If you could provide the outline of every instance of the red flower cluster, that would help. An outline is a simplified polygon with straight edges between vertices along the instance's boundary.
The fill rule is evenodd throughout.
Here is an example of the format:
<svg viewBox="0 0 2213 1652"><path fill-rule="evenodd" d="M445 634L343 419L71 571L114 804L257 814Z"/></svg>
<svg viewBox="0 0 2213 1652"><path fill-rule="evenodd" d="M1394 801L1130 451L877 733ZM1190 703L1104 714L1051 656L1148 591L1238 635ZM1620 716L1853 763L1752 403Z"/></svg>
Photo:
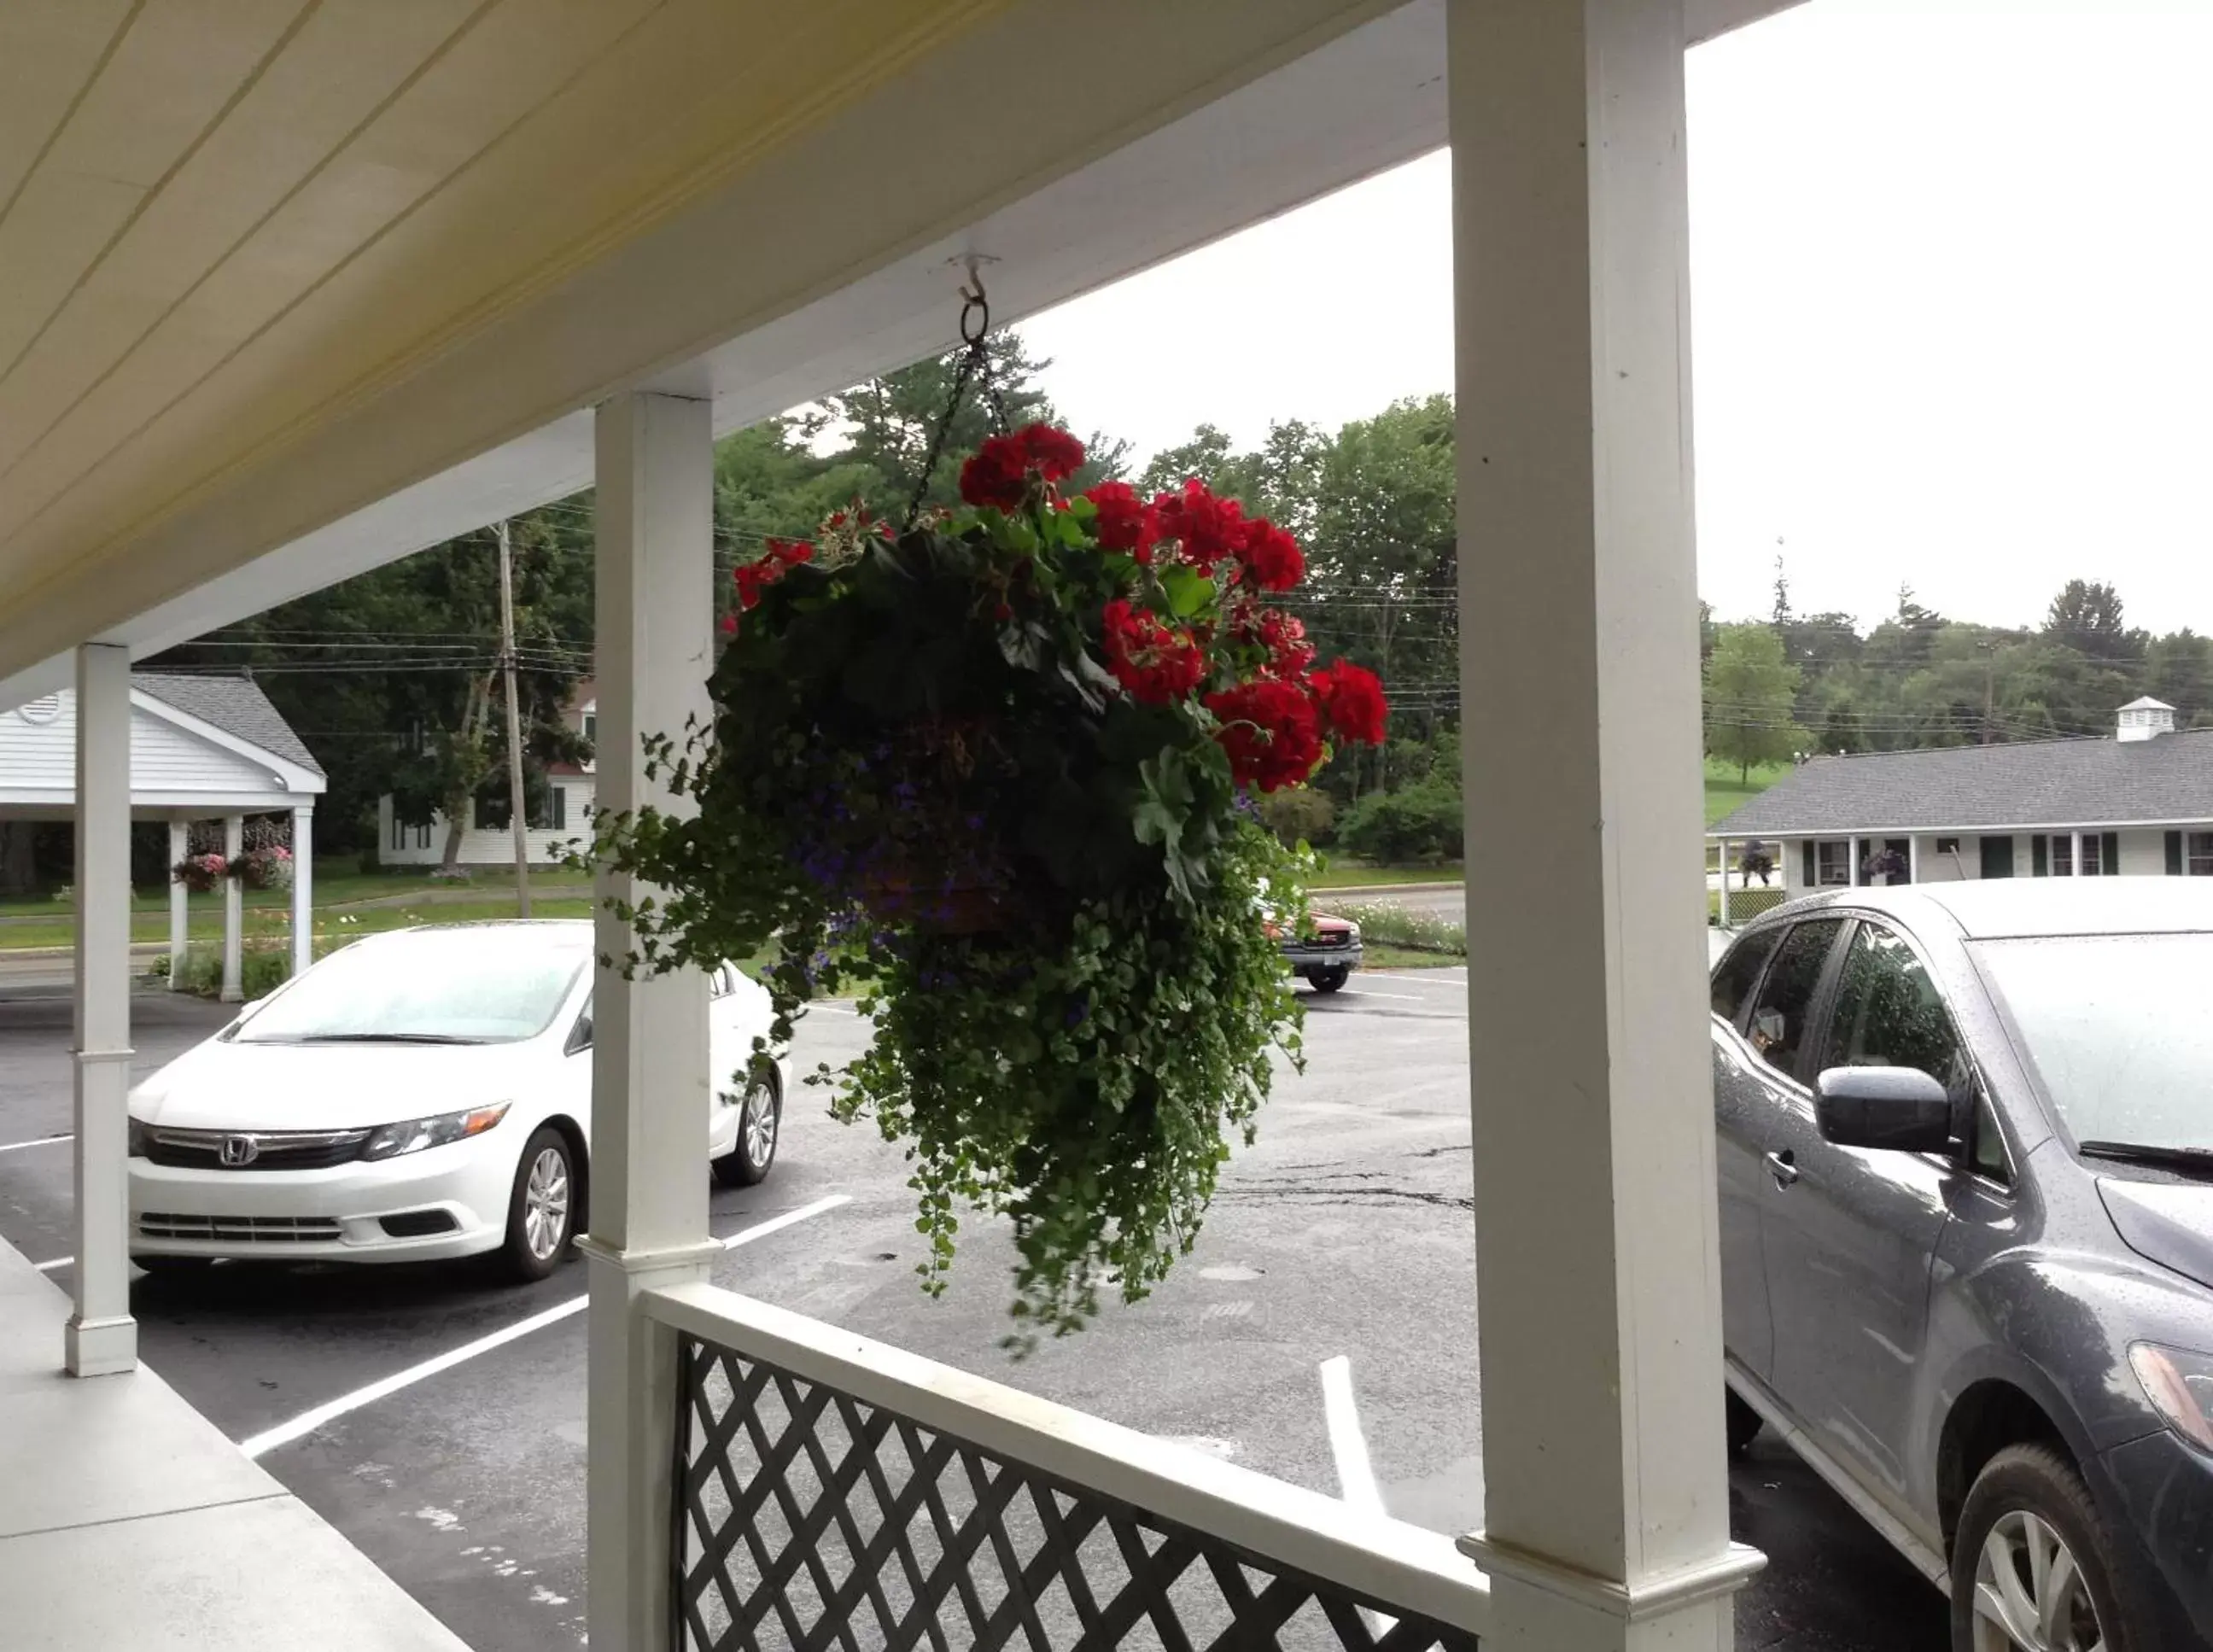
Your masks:
<svg viewBox="0 0 2213 1652"><path fill-rule="evenodd" d="M1149 613L1134 610L1127 600L1117 598L1106 604L1102 618L1102 638L1108 665L1118 680L1138 701L1152 704L1167 704L1187 696L1202 681L1207 667L1204 655L1188 631L1168 627Z"/></svg>
<svg viewBox="0 0 2213 1652"><path fill-rule="evenodd" d="M1129 553L1141 564L1151 564L1154 546L1161 533L1157 508L1144 503L1128 483L1117 480L1099 484L1083 495L1097 507L1094 529L1100 550Z"/></svg>
<svg viewBox="0 0 2213 1652"><path fill-rule="evenodd" d="M1083 444L1069 432L1042 423L1034 423L1015 433L991 436L964 465L960 478L960 497L972 506L994 506L1008 511L1021 507L1036 483L1053 484L1070 475L1082 465L1086 457Z"/></svg>
<svg viewBox="0 0 2213 1652"><path fill-rule="evenodd" d="M1246 573L1260 589L1282 592L1297 585L1306 570L1302 553L1292 535L1263 517L1247 521L1243 539L1236 552Z"/></svg>
<svg viewBox="0 0 2213 1652"><path fill-rule="evenodd" d="M1205 703L1222 724L1216 736L1228 755L1234 777L1239 784L1265 792L1302 783L1310 777L1323 752L1316 704L1302 684L1265 676L1207 696Z"/></svg>
<svg viewBox="0 0 2213 1652"><path fill-rule="evenodd" d="M1303 675L1317 653L1307 638L1302 621L1282 610L1261 607L1247 598L1232 610L1231 633L1241 642L1258 644L1266 649L1269 659L1261 668L1264 674L1295 680Z"/></svg>
<svg viewBox="0 0 2213 1652"><path fill-rule="evenodd" d="M1181 560L1210 573L1226 557L1236 561L1241 576L1262 590L1278 591L1290 588L1304 576L1304 558L1294 537L1264 517L1247 518L1238 501L1218 497L1196 478L1187 479L1180 491L1160 493L1148 511L1157 538L1178 541Z"/></svg>
<svg viewBox="0 0 2213 1652"><path fill-rule="evenodd" d="M764 588L781 579L789 568L813 560L816 548L811 542L770 538L766 542L766 551L761 558L735 569L733 577L738 591L741 609L749 611L759 604ZM725 631L735 631L735 622L725 625Z"/></svg>
<svg viewBox="0 0 2213 1652"><path fill-rule="evenodd" d="M1308 677L1308 685L1329 727L1338 738L1357 743L1379 746L1386 739L1387 708L1380 680L1373 673L1339 658L1329 667Z"/></svg>

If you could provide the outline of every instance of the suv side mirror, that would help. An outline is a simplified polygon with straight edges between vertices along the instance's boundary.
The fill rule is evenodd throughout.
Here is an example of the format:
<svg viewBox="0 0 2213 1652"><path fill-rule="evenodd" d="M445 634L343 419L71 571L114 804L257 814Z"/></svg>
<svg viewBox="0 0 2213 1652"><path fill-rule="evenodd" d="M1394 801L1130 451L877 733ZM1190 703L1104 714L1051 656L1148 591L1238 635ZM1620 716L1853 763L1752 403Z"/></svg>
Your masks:
<svg viewBox="0 0 2213 1652"><path fill-rule="evenodd" d="M564 1045L564 1055L573 1055L590 1050L593 1046L593 1021L591 1014L588 1009L579 1016Z"/></svg>
<svg viewBox="0 0 2213 1652"><path fill-rule="evenodd" d="M1838 1067L1823 1070L1818 1078L1815 1110L1823 1138L1838 1145L1915 1152L1944 1152L1951 1147L1954 1137L1952 1103L1942 1084L1924 1071L1911 1067Z"/></svg>

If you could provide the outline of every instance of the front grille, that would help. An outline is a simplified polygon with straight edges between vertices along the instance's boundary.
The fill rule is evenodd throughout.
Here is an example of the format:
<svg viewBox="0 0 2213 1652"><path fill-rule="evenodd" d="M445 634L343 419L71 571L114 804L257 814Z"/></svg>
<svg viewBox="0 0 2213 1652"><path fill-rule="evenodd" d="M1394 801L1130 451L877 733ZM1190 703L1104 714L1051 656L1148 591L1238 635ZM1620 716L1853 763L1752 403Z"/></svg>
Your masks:
<svg viewBox="0 0 2213 1652"><path fill-rule="evenodd" d="M398 1238L430 1236L454 1230L460 1225L452 1212L440 1209L388 1215L380 1219L380 1225L388 1236Z"/></svg>
<svg viewBox="0 0 2213 1652"><path fill-rule="evenodd" d="M143 1238L277 1244L338 1241L341 1236L338 1222L330 1218L281 1216L237 1216L146 1212L138 1219L138 1232Z"/></svg>
<svg viewBox="0 0 2213 1652"><path fill-rule="evenodd" d="M173 1167L252 1171L290 1170L327 1168L355 1160L373 1131L364 1129L320 1131L234 1131L155 1127L148 1131L147 1156L153 1164ZM252 1156L244 1163L226 1163L223 1150L225 1142L251 1143Z"/></svg>

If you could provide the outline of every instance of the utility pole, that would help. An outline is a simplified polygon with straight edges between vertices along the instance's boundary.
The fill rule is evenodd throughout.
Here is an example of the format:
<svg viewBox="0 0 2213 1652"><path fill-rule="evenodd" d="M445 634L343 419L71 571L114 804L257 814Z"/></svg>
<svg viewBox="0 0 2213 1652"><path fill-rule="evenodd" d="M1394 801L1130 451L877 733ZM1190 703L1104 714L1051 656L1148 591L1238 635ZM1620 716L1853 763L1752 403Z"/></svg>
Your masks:
<svg viewBox="0 0 2213 1652"><path fill-rule="evenodd" d="M1994 741L1995 645L1986 638L1981 645L1986 657L1986 693L1981 742L1986 746Z"/></svg>
<svg viewBox="0 0 2213 1652"><path fill-rule="evenodd" d="M520 728L509 525L504 518L497 524L502 625L501 661L504 675L511 825L519 917L527 918L532 915L527 875L527 843L521 732Z"/></svg>

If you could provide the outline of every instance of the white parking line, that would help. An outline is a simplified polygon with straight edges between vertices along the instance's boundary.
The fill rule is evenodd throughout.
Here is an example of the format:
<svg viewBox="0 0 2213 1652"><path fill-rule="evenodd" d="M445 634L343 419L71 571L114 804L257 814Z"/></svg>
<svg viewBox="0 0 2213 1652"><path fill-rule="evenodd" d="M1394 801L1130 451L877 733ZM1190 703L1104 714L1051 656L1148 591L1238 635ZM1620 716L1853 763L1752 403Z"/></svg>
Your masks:
<svg viewBox="0 0 2213 1652"><path fill-rule="evenodd" d="M258 1459L276 1448L300 1439L329 1422L534 1332L582 1313L589 1301L588 1294L570 1300L316 1407L284 1423L241 1442L241 1448L249 1459ZM747 1228L721 1241L724 1249L731 1250L851 1202L849 1195L832 1195Z"/></svg>
<svg viewBox="0 0 2213 1652"><path fill-rule="evenodd" d="M1382 1515L1385 1510L1357 1415L1348 1357L1341 1356L1322 1362L1320 1367L1326 1427L1344 1502L1364 1512ZM1396 1626L1397 1619L1363 1607L1372 1633L1380 1639Z"/></svg>
<svg viewBox="0 0 2213 1652"><path fill-rule="evenodd" d="M34 1265L35 1271L42 1272L50 1272L70 1265L74 1260L73 1256L66 1255Z"/></svg>
<svg viewBox="0 0 2213 1652"><path fill-rule="evenodd" d="M74 1132L57 1135L0 1145L0 1153L8 1153L32 1148L62 1144L75 1141Z"/></svg>

